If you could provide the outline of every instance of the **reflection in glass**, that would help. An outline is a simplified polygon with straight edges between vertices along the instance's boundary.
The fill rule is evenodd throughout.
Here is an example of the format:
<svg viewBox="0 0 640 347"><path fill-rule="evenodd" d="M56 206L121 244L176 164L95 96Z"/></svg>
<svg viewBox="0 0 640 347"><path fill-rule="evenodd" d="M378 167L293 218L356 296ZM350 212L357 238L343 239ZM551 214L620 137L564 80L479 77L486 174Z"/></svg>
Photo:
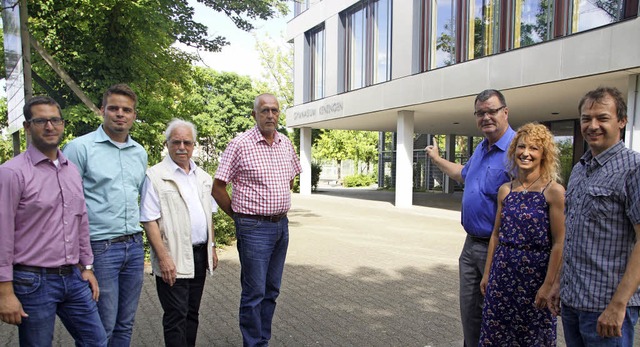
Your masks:
<svg viewBox="0 0 640 347"><path fill-rule="evenodd" d="M573 10L572 33L587 30L612 23L621 19L623 0L573 0Z"/></svg>
<svg viewBox="0 0 640 347"><path fill-rule="evenodd" d="M435 44L435 56L433 57L435 60L435 68L439 67L451 65L455 63L456 49L456 25L455 20L456 8L454 0L433 0L434 7L436 10L434 14L435 18L435 25L436 40L432 40Z"/></svg>
<svg viewBox="0 0 640 347"><path fill-rule="evenodd" d="M348 90L353 90L373 84L389 80L391 76L391 6L392 0L379 0L375 1L364 1L344 14L346 38L346 74L347 78L346 85Z"/></svg>
<svg viewBox="0 0 640 347"><path fill-rule="evenodd" d="M365 63L364 59L365 41L365 9L363 8L355 12L351 13L348 19L350 29L348 34L349 54L349 90L360 88L364 86L364 73Z"/></svg>
<svg viewBox="0 0 640 347"><path fill-rule="evenodd" d="M553 17L553 0L517 0L515 6L516 15L514 29L514 48L522 47L548 40L550 36Z"/></svg>
<svg viewBox="0 0 640 347"><path fill-rule="evenodd" d="M469 58L473 59L492 54L497 50L493 47L497 44L497 39L499 36L499 15L498 11L499 7L497 0L476 0L472 3L473 7L473 23L469 23L469 36L474 40L469 40L470 44L469 51Z"/></svg>
<svg viewBox="0 0 640 347"><path fill-rule="evenodd" d="M309 62L310 70L310 93L309 91L310 100L316 100L324 97L325 64L325 32L324 27L322 27L313 31L308 34L310 57L310 64Z"/></svg>
<svg viewBox="0 0 640 347"><path fill-rule="evenodd" d="M391 51L390 37L391 39L391 0L379 0L374 4L373 11L375 20L374 24L373 33L374 38L373 43L374 45L373 50L374 66L372 83L376 83L390 80L391 76L390 61Z"/></svg>
<svg viewBox="0 0 640 347"><path fill-rule="evenodd" d="M550 128L559 151L560 167L560 175L562 182L566 187L573 165L574 147L574 139L573 135L574 133L575 121L556 121L550 123Z"/></svg>

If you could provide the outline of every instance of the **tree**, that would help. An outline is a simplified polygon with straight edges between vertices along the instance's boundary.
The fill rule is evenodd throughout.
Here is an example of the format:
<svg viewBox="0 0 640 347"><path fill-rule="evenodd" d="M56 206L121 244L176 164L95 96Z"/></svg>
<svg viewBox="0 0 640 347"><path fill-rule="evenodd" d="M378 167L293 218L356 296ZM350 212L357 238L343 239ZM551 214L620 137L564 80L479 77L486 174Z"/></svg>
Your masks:
<svg viewBox="0 0 640 347"><path fill-rule="evenodd" d="M338 179L341 179L341 164L344 159L349 159L348 150L351 135L346 130L323 130L319 136L313 148L313 155L314 159L319 160L325 159L330 160L336 160L338 167Z"/></svg>
<svg viewBox="0 0 640 347"><path fill-rule="evenodd" d="M285 43L279 46L271 37L267 35L262 40L256 37L256 48L259 54L261 64L264 69L262 76L266 83L268 89L273 91L279 101L281 109L286 112L289 107L293 105L293 47L292 43Z"/></svg>
<svg viewBox="0 0 640 347"><path fill-rule="evenodd" d="M271 37L267 36L263 39L256 37L256 47L260 57L261 64L264 69L262 76L264 84L257 87L263 92L271 92L278 98L283 113L281 116L281 125L286 127L286 112L289 107L293 105L293 45L289 43L278 45ZM289 135L298 153L299 153L300 135L300 128L295 128ZM311 136L311 144L314 145L320 133L320 129L312 129Z"/></svg>
<svg viewBox="0 0 640 347"><path fill-rule="evenodd" d="M0 99L0 163L3 163L12 158L13 154L13 146L11 138L3 133L1 129L5 129L8 125L8 120L7 101L5 96Z"/></svg>
<svg viewBox="0 0 640 347"><path fill-rule="evenodd" d="M208 68L194 67L193 72L193 78L190 92L180 102L177 108L178 113L188 114L198 129L198 140L201 146L200 161L199 165L212 169L217 167L219 157L229 142L235 135L251 128L255 124L251 114L254 99L258 92L253 86L250 78L229 72L217 72Z"/></svg>
<svg viewBox="0 0 640 347"><path fill-rule="evenodd" d="M367 172L370 172L371 164L377 163L378 157L378 133L369 131L355 131L351 130L347 132L351 140L349 144L349 159L355 160L358 169L361 174L359 162L363 161L367 165Z"/></svg>
<svg viewBox="0 0 640 347"><path fill-rule="evenodd" d="M444 29L441 35L437 39L436 45L436 49L446 53L447 57L443 63L446 66L451 65L455 63L455 52L456 48L455 43L455 26L453 22L454 21L450 21L444 25Z"/></svg>
<svg viewBox="0 0 640 347"><path fill-rule="evenodd" d="M623 1L619 0L589 0L594 6L600 9L606 13L609 17L611 22L612 22L620 18L621 14L621 10Z"/></svg>
<svg viewBox="0 0 640 347"><path fill-rule="evenodd" d="M186 0L29 0L30 31L34 37L73 79L95 104L99 105L103 91L114 83L128 83L139 96L137 123L132 130L132 136L149 151L151 165L160 159L162 131L168 120L177 117L188 119L193 114L180 107L182 98L189 94L192 87L191 66L196 57L176 49L173 45L176 41L201 49L215 51L229 42L222 37L207 37L207 27L193 20L193 9ZM60 94L57 101L66 106L62 113L69 120L67 126L69 137L74 137L92 130L102 121L86 108L37 54L32 54L33 70L48 90L56 90ZM252 28L249 20L258 18L267 19L277 14L286 12L285 0L198 0L214 10L225 13L242 29L248 30ZM35 85L35 94L44 93L44 89Z"/></svg>

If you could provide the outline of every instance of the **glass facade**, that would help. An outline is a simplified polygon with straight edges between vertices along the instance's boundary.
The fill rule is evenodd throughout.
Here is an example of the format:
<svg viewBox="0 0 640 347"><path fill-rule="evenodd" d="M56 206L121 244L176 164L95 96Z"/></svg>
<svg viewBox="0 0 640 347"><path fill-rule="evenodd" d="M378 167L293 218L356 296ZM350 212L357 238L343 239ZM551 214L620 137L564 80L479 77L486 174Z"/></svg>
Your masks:
<svg viewBox="0 0 640 347"><path fill-rule="evenodd" d="M621 20L638 17L638 0L421 0L421 38L421 61L420 72L426 71L506 51L539 43L560 37L610 24Z"/></svg>
<svg viewBox="0 0 640 347"><path fill-rule="evenodd" d="M345 66L345 90L353 90L373 84L390 80L391 72L391 0L377 0L375 1L364 1L342 13L345 36L344 62Z"/></svg>
<svg viewBox="0 0 640 347"><path fill-rule="evenodd" d="M305 101L311 101L323 98L325 94L325 34L324 25L323 25L312 30L307 33L308 53L309 61L308 59L309 73L307 78L309 90Z"/></svg>
<svg viewBox="0 0 640 347"><path fill-rule="evenodd" d="M571 32L573 33L591 29L618 21L622 18L623 10L623 0L572 0L572 23Z"/></svg>
<svg viewBox="0 0 640 347"><path fill-rule="evenodd" d="M347 15L346 19L347 65L347 89L350 90L361 88L365 85L365 48L366 41L365 22L365 14L366 8L359 6Z"/></svg>
<svg viewBox="0 0 640 347"><path fill-rule="evenodd" d="M311 0L294 0L294 16L296 16L305 11L311 6Z"/></svg>
<svg viewBox="0 0 640 347"><path fill-rule="evenodd" d="M476 0L471 3L472 7L470 13L472 14L468 25L469 37L468 59L473 59L492 54L495 50L494 44L499 34L495 32L498 22L497 15L498 3L494 0Z"/></svg>
<svg viewBox="0 0 640 347"><path fill-rule="evenodd" d="M553 30L553 1L549 0L517 0L515 4L513 48L515 48L527 46L551 39Z"/></svg>
<svg viewBox="0 0 640 347"><path fill-rule="evenodd" d="M373 61L374 65L373 70L372 83L377 83L386 81L391 79L391 0L380 0L373 3L372 7L374 20L374 24L372 28L373 34Z"/></svg>
<svg viewBox="0 0 640 347"><path fill-rule="evenodd" d="M432 66L436 68L449 65L456 63L456 0L433 0L433 13L431 18L434 23L434 32L435 36L431 39L434 53L432 60Z"/></svg>

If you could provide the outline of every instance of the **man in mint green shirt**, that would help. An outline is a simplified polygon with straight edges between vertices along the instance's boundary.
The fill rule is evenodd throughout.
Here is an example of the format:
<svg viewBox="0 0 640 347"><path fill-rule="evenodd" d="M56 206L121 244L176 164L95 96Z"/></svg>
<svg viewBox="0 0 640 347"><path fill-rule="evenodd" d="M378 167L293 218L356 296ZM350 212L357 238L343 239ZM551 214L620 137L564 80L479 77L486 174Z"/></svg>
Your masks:
<svg viewBox="0 0 640 347"><path fill-rule="evenodd" d="M109 339L109 346L129 346L136 312L143 282L144 258L144 250L142 238L142 229L139 222L139 196L147 167L147 155L145 149L129 136L129 131L133 125L136 115L137 96L127 85L119 84L111 87L104 93L101 110L103 117L103 124L95 131L75 139L67 144L63 152L78 168L83 180L83 185L89 220L91 245L94 255L94 271L100 287L99 313Z"/></svg>

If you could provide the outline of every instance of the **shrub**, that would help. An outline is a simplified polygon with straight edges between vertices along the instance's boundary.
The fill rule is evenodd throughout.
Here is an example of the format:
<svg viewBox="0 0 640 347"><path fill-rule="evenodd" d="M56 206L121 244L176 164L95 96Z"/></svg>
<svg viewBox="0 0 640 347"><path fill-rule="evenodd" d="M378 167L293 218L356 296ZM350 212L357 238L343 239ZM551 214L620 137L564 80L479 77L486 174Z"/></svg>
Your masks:
<svg viewBox="0 0 640 347"><path fill-rule="evenodd" d="M316 192L318 184L320 177L320 175L322 171L322 167L319 163L313 162L312 161L311 168L311 178L312 190Z"/></svg>
<svg viewBox="0 0 640 347"><path fill-rule="evenodd" d="M348 176L344 177L343 182L343 186L348 187L366 187L371 185L376 182L376 178L372 175L356 174L357 175Z"/></svg>
<svg viewBox="0 0 640 347"><path fill-rule="evenodd" d="M213 216L213 223L215 238L216 245L230 245L235 239L235 226L234 222L222 209L218 207L218 211ZM232 185L228 183L226 189L230 197L231 195Z"/></svg>
<svg viewBox="0 0 640 347"><path fill-rule="evenodd" d="M230 245L235 239L235 226L233 220L224 212L220 209L218 209L218 212L213 215L213 224L215 235L215 239L216 245Z"/></svg>
<svg viewBox="0 0 640 347"><path fill-rule="evenodd" d="M311 167L311 177L312 191L316 191L322 169L321 165L315 162L312 162ZM294 178L293 192L298 193L300 192L300 182L299 175Z"/></svg>

